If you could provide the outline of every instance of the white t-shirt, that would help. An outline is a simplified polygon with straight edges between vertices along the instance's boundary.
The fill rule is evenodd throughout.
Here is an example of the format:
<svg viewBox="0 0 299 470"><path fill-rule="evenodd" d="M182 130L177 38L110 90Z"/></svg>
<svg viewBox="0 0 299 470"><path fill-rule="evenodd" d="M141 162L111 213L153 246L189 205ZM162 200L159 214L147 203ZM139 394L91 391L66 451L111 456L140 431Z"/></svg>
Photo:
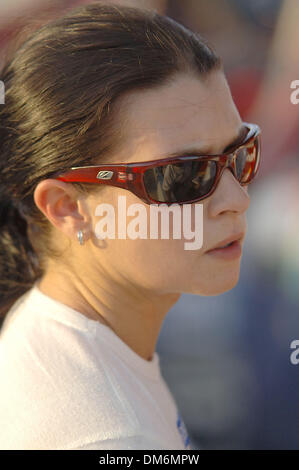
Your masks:
<svg viewBox="0 0 299 470"><path fill-rule="evenodd" d="M59 450L76 449L80 450L121 449L159 449L178 450L191 449L187 431L175 401L161 373L158 352L154 353L152 361L147 361L136 353L107 326L91 319L66 305L46 295L39 290L36 284L17 300L5 317L0 334L0 450L7 450Z"/></svg>

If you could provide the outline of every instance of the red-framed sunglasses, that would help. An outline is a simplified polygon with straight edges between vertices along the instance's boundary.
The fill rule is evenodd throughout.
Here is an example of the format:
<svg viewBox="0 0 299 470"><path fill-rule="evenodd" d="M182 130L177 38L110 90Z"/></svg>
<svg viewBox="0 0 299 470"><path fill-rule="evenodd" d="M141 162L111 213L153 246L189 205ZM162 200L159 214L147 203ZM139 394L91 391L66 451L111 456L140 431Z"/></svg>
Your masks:
<svg viewBox="0 0 299 470"><path fill-rule="evenodd" d="M242 186L249 184L257 173L260 162L260 129L258 125L244 122L243 125L249 130L242 143L231 148L229 152L217 155L185 155L156 160L123 164L102 164L95 166L74 167L54 175L53 178L66 182L75 182L103 184L123 188L132 192L147 204L165 203L169 204L176 203L180 204L197 202L211 195L216 188L220 178L225 168L229 168Z"/></svg>

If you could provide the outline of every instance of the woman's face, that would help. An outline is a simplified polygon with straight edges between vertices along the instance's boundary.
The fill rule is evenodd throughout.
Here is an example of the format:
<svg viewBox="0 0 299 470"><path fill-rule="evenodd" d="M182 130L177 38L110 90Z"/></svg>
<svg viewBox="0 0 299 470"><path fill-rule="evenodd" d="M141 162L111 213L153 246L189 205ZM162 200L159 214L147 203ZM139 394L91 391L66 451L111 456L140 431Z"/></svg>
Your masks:
<svg viewBox="0 0 299 470"><path fill-rule="evenodd" d="M246 211L249 205L249 198L247 187L241 186L227 168L223 174L215 191L207 199L191 205L191 230L201 230L201 225L195 223L195 205L203 204L203 237L201 249L184 249L185 243L191 242L182 235L180 239L173 239L172 218L169 219L170 232L169 239L162 239L160 231L158 239L150 238L150 207L129 191L117 187L102 186L98 194L87 197L92 214L92 224L90 236L92 244L89 240L83 250L95 275L104 273L116 281L152 290L158 293L189 293L203 295L218 295L233 288L238 283L241 256L234 259L224 259L206 252L228 237L241 233L245 236L246 228ZM230 144L236 140L242 127L242 122L233 101L225 78L222 72L217 71L210 74L205 81L190 75L177 75L172 84L153 90L133 92L126 95L119 103L119 120L124 141L123 145L113 160L120 163L139 162L165 158L170 154L179 150L194 148L209 154L221 153ZM145 207L147 215L147 239L132 239L128 236L124 239L117 239L118 196L125 196L126 207L137 203ZM96 215L96 207L105 202L114 206L116 219L116 239L107 238L103 241L97 238L96 233L97 224L103 217ZM127 225L136 218L136 214L125 219Z"/></svg>

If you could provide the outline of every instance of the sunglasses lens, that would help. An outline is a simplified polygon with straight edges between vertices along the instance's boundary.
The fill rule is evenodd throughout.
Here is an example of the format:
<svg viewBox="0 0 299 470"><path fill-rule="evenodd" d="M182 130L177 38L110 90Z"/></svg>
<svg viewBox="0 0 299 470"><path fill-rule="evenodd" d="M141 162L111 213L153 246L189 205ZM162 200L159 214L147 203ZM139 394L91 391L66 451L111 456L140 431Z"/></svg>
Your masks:
<svg viewBox="0 0 299 470"><path fill-rule="evenodd" d="M237 177L240 182L244 184L248 183L252 180L255 175L258 168L259 160L259 142L257 137L252 143L250 143L245 147L243 147L236 151L235 166Z"/></svg>
<svg viewBox="0 0 299 470"><path fill-rule="evenodd" d="M164 165L146 170L144 174L144 182L147 193L149 197L158 202L168 202L172 203L179 202L186 202L203 196L210 191L214 183L217 170L217 166L215 161L189 161L173 164Z"/></svg>
<svg viewBox="0 0 299 470"><path fill-rule="evenodd" d="M144 172L144 184L148 195L153 201L165 203L182 203L202 198L210 192L214 184L217 172L217 164L215 160L208 160L202 161L198 160L196 161L187 161L174 164L163 165L149 169ZM240 183L245 184L249 183L255 176L259 167L260 153L260 146L259 137L256 138L236 151L233 165L235 169L235 173Z"/></svg>

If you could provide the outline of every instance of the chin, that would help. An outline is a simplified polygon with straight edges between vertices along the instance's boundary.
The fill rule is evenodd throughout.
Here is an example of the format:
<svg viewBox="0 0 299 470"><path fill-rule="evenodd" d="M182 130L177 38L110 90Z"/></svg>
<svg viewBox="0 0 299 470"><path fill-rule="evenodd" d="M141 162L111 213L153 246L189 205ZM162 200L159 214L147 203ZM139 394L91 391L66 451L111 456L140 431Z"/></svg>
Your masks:
<svg viewBox="0 0 299 470"><path fill-rule="evenodd" d="M184 291L184 293L188 293L203 296L217 296L229 291L235 287L238 283L239 279L239 273L237 273L233 276L229 276L222 280L215 279L213 283L212 282L206 285L201 284L193 285L189 285L188 291Z"/></svg>

